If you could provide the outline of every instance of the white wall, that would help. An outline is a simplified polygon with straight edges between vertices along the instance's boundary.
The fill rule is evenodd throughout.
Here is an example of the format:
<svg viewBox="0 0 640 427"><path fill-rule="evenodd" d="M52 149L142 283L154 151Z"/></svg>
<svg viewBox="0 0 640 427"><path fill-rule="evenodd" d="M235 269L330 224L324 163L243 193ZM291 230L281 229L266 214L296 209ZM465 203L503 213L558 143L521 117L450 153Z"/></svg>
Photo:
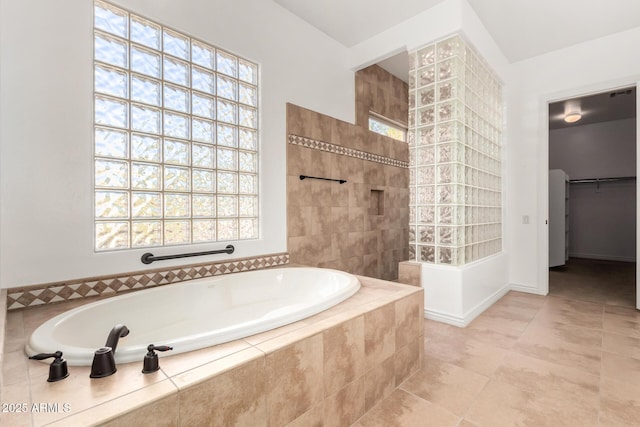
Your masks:
<svg viewBox="0 0 640 427"><path fill-rule="evenodd" d="M636 252L635 243L636 217L636 184L632 181L624 182L604 182L600 184L571 184L569 205L570 209L569 222L569 255L573 257L627 261L635 261ZM563 169L572 180L580 179L636 176L636 122L635 118L550 130L549 135L549 169Z"/></svg>
<svg viewBox="0 0 640 427"><path fill-rule="evenodd" d="M145 269L138 259L145 249L96 254L93 250L92 165L92 2L87 0L38 1L34 0L0 0L0 112L0 236L0 287L11 287ZM273 2L261 0L117 0L119 5L260 63L261 67L261 240L237 242L233 258L286 251L285 159L286 149L285 122L285 102L291 102L350 122L354 121L354 77L347 61L347 50ZM152 250L157 255L195 249L178 247ZM221 244L195 246L197 250L217 249ZM184 260L176 260L162 266L185 264Z"/></svg>
<svg viewBox="0 0 640 427"><path fill-rule="evenodd" d="M548 102L633 84L640 79L640 56L634 54L640 44L640 28L623 32L512 64L510 68L507 117L509 149L507 153L507 190L509 197L507 204L508 219L507 230L509 254L509 280L514 288L545 294L548 290L548 272L546 268L548 256L546 216L548 207L547 193L548 171ZM530 224L523 224L522 215L530 216Z"/></svg>

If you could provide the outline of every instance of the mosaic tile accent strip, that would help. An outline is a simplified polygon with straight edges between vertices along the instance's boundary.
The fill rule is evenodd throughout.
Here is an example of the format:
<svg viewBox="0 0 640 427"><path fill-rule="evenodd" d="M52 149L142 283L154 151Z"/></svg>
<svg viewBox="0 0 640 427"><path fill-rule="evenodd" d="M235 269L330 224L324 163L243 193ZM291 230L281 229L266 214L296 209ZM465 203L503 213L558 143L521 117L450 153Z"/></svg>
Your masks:
<svg viewBox="0 0 640 427"><path fill-rule="evenodd" d="M292 134L290 134L288 138L288 143L314 149L357 158L382 164L405 168L409 168L409 163L407 162L355 149L333 144L326 142Z"/></svg>
<svg viewBox="0 0 640 427"><path fill-rule="evenodd" d="M213 276L261 269L289 264L289 253L280 253L257 257L229 260L219 262L195 264L171 268L157 269L123 274L89 278L17 288L8 289L6 302L8 310L13 310L95 296L115 295L124 292L143 289L200 278Z"/></svg>

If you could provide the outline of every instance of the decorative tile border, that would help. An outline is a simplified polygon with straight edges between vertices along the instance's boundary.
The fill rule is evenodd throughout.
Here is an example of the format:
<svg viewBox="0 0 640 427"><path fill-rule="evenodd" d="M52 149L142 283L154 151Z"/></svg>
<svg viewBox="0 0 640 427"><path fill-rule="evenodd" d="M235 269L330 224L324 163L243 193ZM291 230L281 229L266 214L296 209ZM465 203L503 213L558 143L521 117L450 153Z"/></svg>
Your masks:
<svg viewBox="0 0 640 427"><path fill-rule="evenodd" d="M188 280L225 274L255 270L270 267L285 265L289 263L289 253L280 253L256 257L230 260L212 263L195 264L171 268L149 270L123 274L89 278L24 287L7 289L7 295L6 304L7 310L13 310L95 296L113 295L128 291L144 289Z"/></svg>
<svg viewBox="0 0 640 427"><path fill-rule="evenodd" d="M409 168L409 163L407 162L363 151L345 147L338 145L293 134L289 134L288 141L291 144L297 145L309 148L357 158L382 164L405 168Z"/></svg>

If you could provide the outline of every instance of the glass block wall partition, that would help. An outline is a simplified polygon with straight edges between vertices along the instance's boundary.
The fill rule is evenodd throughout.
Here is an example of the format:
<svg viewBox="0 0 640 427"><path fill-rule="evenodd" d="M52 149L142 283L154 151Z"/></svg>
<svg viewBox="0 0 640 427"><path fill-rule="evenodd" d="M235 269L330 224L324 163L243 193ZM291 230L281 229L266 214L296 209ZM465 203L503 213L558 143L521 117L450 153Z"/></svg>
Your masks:
<svg viewBox="0 0 640 427"><path fill-rule="evenodd" d="M410 52L409 106L410 182L410 260L437 264L462 265L501 251L502 218L501 207L501 163L502 89L499 81L483 60L459 35Z"/></svg>

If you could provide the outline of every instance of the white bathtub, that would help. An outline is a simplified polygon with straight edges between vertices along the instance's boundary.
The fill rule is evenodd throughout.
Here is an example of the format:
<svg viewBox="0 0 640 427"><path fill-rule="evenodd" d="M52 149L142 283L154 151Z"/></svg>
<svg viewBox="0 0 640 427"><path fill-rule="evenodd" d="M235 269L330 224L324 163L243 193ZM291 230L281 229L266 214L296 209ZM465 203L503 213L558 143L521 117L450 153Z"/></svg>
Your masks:
<svg viewBox="0 0 640 427"><path fill-rule="evenodd" d="M103 346L111 329L117 324L124 324L131 330L128 336L120 338L115 355L116 363L142 361L149 344L173 346L174 350L164 354L169 355L190 351L241 338L300 320L338 304L358 291L361 285L355 276L340 271L315 268L281 268L240 273L193 280L130 293L84 305L53 317L35 330L25 348L26 354L49 353L60 350L70 366L91 365L94 351Z"/></svg>

